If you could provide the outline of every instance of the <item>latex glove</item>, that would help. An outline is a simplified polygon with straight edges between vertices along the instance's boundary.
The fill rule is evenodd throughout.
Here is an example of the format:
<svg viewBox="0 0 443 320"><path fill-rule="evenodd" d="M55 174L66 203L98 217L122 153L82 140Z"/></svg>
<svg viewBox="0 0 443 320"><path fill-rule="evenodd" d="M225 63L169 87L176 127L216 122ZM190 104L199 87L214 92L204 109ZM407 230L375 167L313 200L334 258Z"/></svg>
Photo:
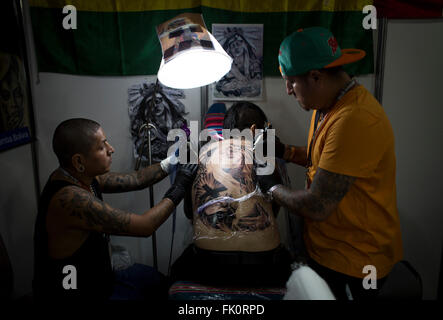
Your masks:
<svg viewBox="0 0 443 320"><path fill-rule="evenodd" d="M285 144L282 143L278 137L279 136L275 136L275 156L279 158L284 159L283 158L285 151ZM259 135L257 138L255 142L254 143L254 149L259 144L263 144L263 151L266 156L267 154L268 136L268 132L263 132L261 138ZM272 128L271 124L268 128L268 129L272 129Z"/></svg>
<svg viewBox="0 0 443 320"><path fill-rule="evenodd" d="M181 163L180 160L178 149L177 150L177 151L165 159L160 162L161 167L163 171L169 174L170 174L179 163ZM199 162L198 161L198 151L197 147L193 145L189 142L186 142L186 158L185 163Z"/></svg>
<svg viewBox="0 0 443 320"><path fill-rule="evenodd" d="M257 175L257 179L260 190L264 193L268 193L269 189L270 189L275 186L280 185L282 184L282 180L279 173L278 174L278 170L274 170L272 174L266 175Z"/></svg>
<svg viewBox="0 0 443 320"><path fill-rule="evenodd" d="M184 197L187 189L191 187L196 175L198 166L197 164L183 164L185 165L180 164L178 167L177 174L175 180L173 184L165 194L163 198L168 198L174 202L175 206L179 204Z"/></svg>
<svg viewBox="0 0 443 320"><path fill-rule="evenodd" d="M176 154L172 154L172 155L161 161L160 163L162 170L168 174L170 174L176 166L178 163L178 158L174 155Z"/></svg>

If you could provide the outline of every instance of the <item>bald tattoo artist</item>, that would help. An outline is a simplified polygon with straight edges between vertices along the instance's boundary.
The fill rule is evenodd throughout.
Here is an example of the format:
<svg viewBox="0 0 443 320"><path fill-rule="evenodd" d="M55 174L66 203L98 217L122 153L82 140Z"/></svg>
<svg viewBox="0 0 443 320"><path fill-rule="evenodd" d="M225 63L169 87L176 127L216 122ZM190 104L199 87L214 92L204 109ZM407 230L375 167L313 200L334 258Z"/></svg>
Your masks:
<svg viewBox="0 0 443 320"><path fill-rule="evenodd" d="M182 199L186 189L192 185L197 167L191 164L179 165L175 181L159 203L149 210L142 213L127 212L113 207L102 200L102 193L114 193L140 190L158 182L167 176L172 167L169 158L161 162L131 173L118 173L110 172L114 149L110 144L101 126L95 121L80 118L67 120L58 125L53 136L53 148L60 165L50 176L41 195L34 236L35 255L33 288L36 299L50 301L54 299L80 299L103 300L109 299L116 289L115 276L112 269L108 247L109 235L146 237L151 235L169 216ZM77 278L77 289L66 290L63 285L63 280L66 275L63 269L67 266L75 266ZM146 276L156 277L155 270L151 270L151 275Z"/></svg>

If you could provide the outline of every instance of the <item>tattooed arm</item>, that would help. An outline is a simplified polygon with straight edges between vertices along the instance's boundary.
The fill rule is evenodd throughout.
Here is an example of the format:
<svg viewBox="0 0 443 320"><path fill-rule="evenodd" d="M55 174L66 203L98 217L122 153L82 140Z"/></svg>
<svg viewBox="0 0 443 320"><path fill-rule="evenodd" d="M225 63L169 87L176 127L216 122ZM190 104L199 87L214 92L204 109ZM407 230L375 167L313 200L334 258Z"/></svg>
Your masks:
<svg viewBox="0 0 443 320"><path fill-rule="evenodd" d="M354 177L338 174L319 168L309 190L298 191L292 191L283 186L276 188L272 193L273 198L281 205L289 208L298 214L316 221L323 221L336 209L339 203L347 193L350 187L355 180Z"/></svg>
<svg viewBox="0 0 443 320"><path fill-rule="evenodd" d="M110 172L103 175L97 177L98 182L103 193L114 193L131 191L138 190L145 188L151 185L156 183L168 175L162 169L159 163L147 167L140 170L125 174L123 173L116 173Z"/></svg>
<svg viewBox="0 0 443 320"><path fill-rule="evenodd" d="M51 201L48 214L52 213L52 219L62 219L63 226L67 228L74 228L89 231L96 231L116 235L145 236L150 236L169 216L175 207L173 202L169 199L164 199L151 209L140 215L127 212L114 208L96 198L90 193L76 186L69 186L60 190Z"/></svg>

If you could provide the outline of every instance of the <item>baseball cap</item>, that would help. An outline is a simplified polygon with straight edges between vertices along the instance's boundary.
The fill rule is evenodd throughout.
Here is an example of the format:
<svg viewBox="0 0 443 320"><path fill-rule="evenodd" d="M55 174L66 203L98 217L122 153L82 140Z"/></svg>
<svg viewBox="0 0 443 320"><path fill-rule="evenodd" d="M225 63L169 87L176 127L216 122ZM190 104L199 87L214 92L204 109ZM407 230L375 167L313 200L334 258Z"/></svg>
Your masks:
<svg viewBox="0 0 443 320"><path fill-rule="evenodd" d="M309 27L311 28L300 29L285 38L281 44L278 56L280 71L283 76L295 76L303 74L311 70L325 68L329 68L347 64L360 60L366 55L365 51L358 49L341 49L332 33L328 29L321 27Z"/></svg>

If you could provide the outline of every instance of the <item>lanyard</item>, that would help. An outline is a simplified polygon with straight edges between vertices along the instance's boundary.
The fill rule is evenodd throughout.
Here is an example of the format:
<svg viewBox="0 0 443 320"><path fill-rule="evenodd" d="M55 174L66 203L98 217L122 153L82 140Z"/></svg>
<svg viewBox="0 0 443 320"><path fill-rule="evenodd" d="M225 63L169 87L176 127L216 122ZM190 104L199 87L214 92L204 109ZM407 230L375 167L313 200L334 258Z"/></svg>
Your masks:
<svg viewBox="0 0 443 320"><path fill-rule="evenodd" d="M306 168L308 168L313 165L312 164L311 154L312 152L313 142L315 139L317 133L317 129L319 122L321 114L318 110L316 112L314 124L313 135L310 142L307 153L308 153ZM323 120L325 116L323 116L322 122Z"/></svg>
<svg viewBox="0 0 443 320"><path fill-rule="evenodd" d="M313 131L313 135L310 142L307 153L307 162L306 166L307 170L306 174L308 180L308 176L307 173L309 169L312 165L312 153L313 143L316 137L319 125L326 117L326 115L323 115L321 120L320 121L321 112L318 111L320 110L316 110L316 112ZM336 99L336 103L352 88L357 84L356 80L354 77L340 92Z"/></svg>

